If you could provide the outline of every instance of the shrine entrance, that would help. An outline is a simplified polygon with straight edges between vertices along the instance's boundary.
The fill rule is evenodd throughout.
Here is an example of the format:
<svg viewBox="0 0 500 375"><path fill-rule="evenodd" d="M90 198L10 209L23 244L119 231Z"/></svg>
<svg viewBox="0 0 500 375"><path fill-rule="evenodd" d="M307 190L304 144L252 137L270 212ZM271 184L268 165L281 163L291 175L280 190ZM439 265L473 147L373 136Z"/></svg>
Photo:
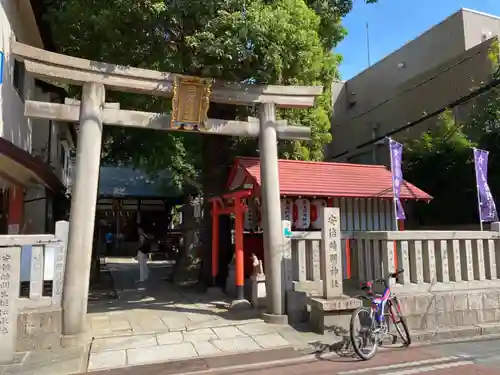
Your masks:
<svg viewBox="0 0 500 375"><path fill-rule="evenodd" d="M63 104L25 100L25 117L80 123L76 162L77 166L71 204L69 237L64 276L62 311L62 332L70 344L85 332L87 304L100 161L103 126L126 126L140 128L184 132L188 131L229 136L259 137L259 146L261 162L261 199L265 208L263 214L265 251L273 261L269 265L272 276L268 284L268 313L286 321L282 299L280 260L282 236L281 232L280 199L277 153L277 140L310 140L310 128L290 125L283 121L276 121L276 108L308 108L314 105L315 97L323 93L323 87L275 86L224 82L212 79L192 77L87 60L50 52L13 41L11 45L11 53L15 59L24 63L27 72L38 79L56 81L63 84L82 86L81 102L70 99ZM105 103L106 90L144 94L172 99L172 115L119 109L119 103ZM210 102L247 106L258 105L259 117L244 121L212 119L206 118Z"/></svg>

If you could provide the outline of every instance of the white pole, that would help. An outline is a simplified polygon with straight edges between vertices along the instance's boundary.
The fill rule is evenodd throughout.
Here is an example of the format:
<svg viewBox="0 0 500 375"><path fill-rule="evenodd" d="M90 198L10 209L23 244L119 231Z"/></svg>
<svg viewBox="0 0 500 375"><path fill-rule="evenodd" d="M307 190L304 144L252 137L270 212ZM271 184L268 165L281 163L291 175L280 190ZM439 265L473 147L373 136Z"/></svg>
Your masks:
<svg viewBox="0 0 500 375"><path fill-rule="evenodd" d="M476 180L477 199L478 207L478 214L480 226L480 231L483 231L483 223L481 219L481 204L480 199L479 186L477 182L478 181L477 166L476 167L475 152L476 148L473 148L474 167Z"/></svg>
<svg viewBox="0 0 500 375"><path fill-rule="evenodd" d="M395 227L395 231L399 231L398 221L397 216L397 203L396 192L394 182L394 178L393 161L390 143L391 142L391 138L387 137L387 138L389 142L390 160L392 184L393 200L393 211Z"/></svg>

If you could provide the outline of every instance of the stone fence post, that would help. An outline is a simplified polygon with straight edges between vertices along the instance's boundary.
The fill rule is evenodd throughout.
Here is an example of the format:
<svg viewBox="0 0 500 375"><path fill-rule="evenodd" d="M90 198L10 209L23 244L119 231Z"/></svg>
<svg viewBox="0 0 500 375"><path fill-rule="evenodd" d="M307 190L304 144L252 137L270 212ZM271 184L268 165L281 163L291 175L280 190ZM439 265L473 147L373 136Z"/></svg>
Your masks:
<svg viewBox="0 0 500 375"><path fill-rule="evenodd" d="M68 245L69 225L69 221L57 221L55 228L55 236L57 240L61 241L61 244L55 248L55 258L53 286L53 293L52 302L54 306L61 307L62 301L63 288L66 259Z"/></svg>

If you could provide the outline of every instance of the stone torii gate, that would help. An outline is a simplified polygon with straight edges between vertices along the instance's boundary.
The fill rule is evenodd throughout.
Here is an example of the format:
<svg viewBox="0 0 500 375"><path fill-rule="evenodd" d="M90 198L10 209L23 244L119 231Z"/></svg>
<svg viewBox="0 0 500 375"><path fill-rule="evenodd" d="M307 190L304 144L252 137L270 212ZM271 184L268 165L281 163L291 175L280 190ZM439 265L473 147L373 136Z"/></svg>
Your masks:
<svg viewBox="0 0 500 375"><path fill-rule="evenodd" d="M310 129L298 126L287 126L286 121L276 121L275 107L288 108L308 108L314 105L315 97L322 93L323 87L311 87L239 84L179 75L80 59L39 49L13 41L12 50L15 59L24 62L26 70L37 78L82 86L81 104L68 101L64 104L38 102L29 100L25 101L25 116L29 117L74 122L79 122L76 174L71 203L69 239L63 290L63 346L75 345L85 330L89 276L100 163L103 125L127 126L172 131L196 131L224 135L259 137L264 239L268 268L268 322L287 322L282 300L281 271L282 234L277 152L277 139L310 140ZM117 91L146 94L173 99L172 116L156 113L122 110L117 106L105 102L105 88ZM229 121L206 118L209 102L243 105L259 104L259 118L250 118L246 121Z"/></svg>

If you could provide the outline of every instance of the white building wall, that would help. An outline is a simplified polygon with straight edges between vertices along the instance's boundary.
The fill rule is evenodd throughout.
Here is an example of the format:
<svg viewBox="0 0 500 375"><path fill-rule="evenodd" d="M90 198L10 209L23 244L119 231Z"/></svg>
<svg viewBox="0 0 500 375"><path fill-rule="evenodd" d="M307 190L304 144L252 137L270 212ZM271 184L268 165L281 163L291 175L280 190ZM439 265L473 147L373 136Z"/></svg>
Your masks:
<svg viewBox="0 0 500 375"><path fill-rule="evenodd" d="M19 147L29 152L32 150L32 121L24 118L24 105L22 96L26 99L34 99L34 79L28 74L24 74L24 89L20 96L13 85L14 79L14 60L10 52L10 42L13 37L22 42L39 47L43 47L38 29L32 11L29 0L0 0L0 49L4 54L3 84L0 87L0 136L10 141Z"/></svg>
<svg viewBox="0 0 500 375"><path fill-rule="evenodd" d="M465 44L467 50L472 48L482 43L486 40L500 35L500 17L493 15L475 11L469 10L463 12Z"/></svg>
<svg viewBox="0 0 500 375"><path fill-rule="evenodd" d="M40 48L44 48L41 37L29 0L0 0L0 49L4 54L3 82L0 86L0 136L45 162L49 162L56 174L61 177L64 173L60 167L61 140L59 134L66 124L56 124L50 125L50 121L35 119L25 119L24 114L24 100L51 101L50 94L43 92L40 88L36 87L34 78L28 73L24 71L24 78L21 86L24 90L20 93L16 90L14 74L15 61L11 53L11 39ZM27 234L44 233L46 228L46 221L53 222L52 213L52 201L46 202L47 196L45 186L37 185L25 189L23 223L22 232ZM48 154L50 149L50 159Z"/></svg>

